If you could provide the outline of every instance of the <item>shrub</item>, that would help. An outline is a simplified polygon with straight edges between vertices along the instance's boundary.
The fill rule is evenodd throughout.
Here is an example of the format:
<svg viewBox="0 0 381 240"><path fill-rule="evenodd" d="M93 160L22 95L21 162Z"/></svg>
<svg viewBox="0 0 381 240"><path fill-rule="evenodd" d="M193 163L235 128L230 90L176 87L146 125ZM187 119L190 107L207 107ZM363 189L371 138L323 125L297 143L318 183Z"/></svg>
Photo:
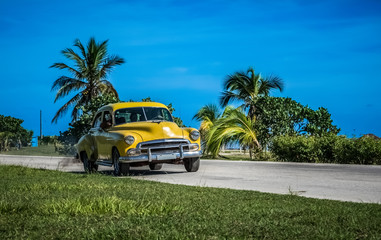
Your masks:
<svg viewBox="0 0 381 240"><path fill-rule="evenodd" d="M275 155L278 161L324 163L358 164L381 164L381 140L375 139L370 137L352 138L348 138L344 136L328 135L320 137L308 136L280 136L274 139L273 143L270 147L270 149Z"/></svg>
<svg viewBox="0 0 381 240"><path fill-rule="evenodd" d="M314 144L315 138L313 137L308 138L305 136L296 136L292 137L288 136L282 136L274 139L273 143L270 147L271 151L277 156L278 160L282 161L303 162L317 162L318 154L315 148L315 142Z"/></svg>
<svg viewBox="0 0 381 240"><path fill-rule="evenodd" d="M39 135L38 139L38 143L39 147L41 145L55 145L57 142L57 136L43 136L42 139Z"/></svg>

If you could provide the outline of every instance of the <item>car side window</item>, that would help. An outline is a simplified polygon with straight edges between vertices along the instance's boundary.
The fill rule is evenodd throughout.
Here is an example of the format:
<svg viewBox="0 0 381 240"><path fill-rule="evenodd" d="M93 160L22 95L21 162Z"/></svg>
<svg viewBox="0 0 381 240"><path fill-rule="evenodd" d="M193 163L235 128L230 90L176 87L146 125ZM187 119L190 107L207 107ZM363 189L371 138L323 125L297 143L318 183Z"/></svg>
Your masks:
<svg viewBox="0 0 381 240"><path fill-rule="evenodd" d="M105 111L103 115L103 121L101 125L101 127L105 129L111 127L112 125L112 116L110 112L109 111Z"/></svg>
<svg viewBox="0 0 381 240"><path fill-rule="evenodd" d="M102 112L99 112L96 116L94 122L93 121L93 126L91 127L96 128L100 128L102 121Z"/></svg>
<svg viewBox="0 0 381 240"><path fill-rule="evenodd" d="M163 115L165 120L168 121L173 121L172 117L169 111L167 111L164 109L162 109Z"/></svg>

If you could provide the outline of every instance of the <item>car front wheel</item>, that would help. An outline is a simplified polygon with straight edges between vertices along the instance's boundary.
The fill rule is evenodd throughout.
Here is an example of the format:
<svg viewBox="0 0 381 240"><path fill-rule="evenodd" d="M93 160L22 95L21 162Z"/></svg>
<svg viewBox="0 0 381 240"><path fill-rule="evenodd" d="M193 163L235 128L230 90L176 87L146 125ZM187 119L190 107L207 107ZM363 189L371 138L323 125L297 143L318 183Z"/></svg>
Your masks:
<svg viewBox="0 0 381 240"><path fill-rule="evenodd" d="M114 171L113 171L115 176L119 176L123 175L126 176L129 174L129 170L130 168L129 164L124 163L120 163L119 160L120 155L117 149L114 149L112 155L113 163L114 167Z"/></svg>
<svg viewBox="0 0 381 240"><path fill-rule="evenodd" d="M198 157L199 158L194 158L184 159L183 162L184 160L184 165L187 172L197 172L199 168L200 164L200 158Z"/></svg>

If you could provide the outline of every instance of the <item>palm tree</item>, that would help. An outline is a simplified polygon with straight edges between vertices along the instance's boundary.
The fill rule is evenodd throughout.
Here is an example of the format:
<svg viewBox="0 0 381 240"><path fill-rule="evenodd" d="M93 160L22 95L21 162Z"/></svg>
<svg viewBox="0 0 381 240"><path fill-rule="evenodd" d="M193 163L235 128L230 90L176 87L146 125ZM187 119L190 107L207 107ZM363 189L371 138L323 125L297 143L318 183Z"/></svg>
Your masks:
<svg viewBox="0 0 381 240"><path fill-rule="evenodd" d="M206 147L206 140L208 133L220 117L221 115L220 111L217 105L213 104L209 104L204 106L196 113L192 119L195 119L201 122L199 130L200 132L203 147L202 148L205 153Z"/></svg>
<svg viewBox="0 0 381 240"><path fill-rule="evenodd" d="M264 96L268 96L271 90L276 89L280 90L282 93L284 84L282 78L275 76L271 76L263 78L260 74L255 74L253 67L249 67L246 73L244 72L237 72L231 75L228 75L224 83L224 87L225 91L220 99L221 106L227 106L231 102L235 100L243 101L242 108L247 109L248 107L248 116L253 118L255 113L255 105L259 97Z"/></svg>
<svg viewBox="0 0 381 240"><path fill-rule="evenodd" d="M213 104L209 104L204 106L194 115L193 119L195 119L201 122L200 128L199 130L202 136L206 136L204 135L212 128L216 121L220 118L221 114L219 109L217 105Z"/></svg>
<svg viewBox="0 0 381 240"><path fill-rule="evenodd" d="M237 108L227 107L223 115L210 130L207 137L207 152L212 154L215 158L218 154L222 145L227 143L231 141L238 141L241 146L249 148L250 158L252 160L252 152L256 147L260 148L260 145L257 139L255 130L254 126L255 122L255 117L251 118L246 115L242 108Z"/></svg>
<svg viewBox="0 0 381 240"><path fill-rule="evenodd" d="M78 109L85 104L90 102L90 100L104 93L109 93L113 94L118 98L117 92L111 83L106 79L108 75L115 66L125 63L124 59L114 55L108 55L107 50L107 40L100 43L97 43L94 38L90 38L90 40L85 48L79 40L75 40L74 45L79 49L79 53L76 53L73 49L69 48L62 50L62 54L67 58L74 61L74 68L64 63L54 63L50 68L66 69L71 73L72 77L63 76L54 81L51 90L57 90L55 101L66 96L71 92L80 91L60 108L52 120L52 122L57 122L58 118L62 116L67 111L70 106L74 106L71 116L73 121L77 118L79 114Z"/></svg>

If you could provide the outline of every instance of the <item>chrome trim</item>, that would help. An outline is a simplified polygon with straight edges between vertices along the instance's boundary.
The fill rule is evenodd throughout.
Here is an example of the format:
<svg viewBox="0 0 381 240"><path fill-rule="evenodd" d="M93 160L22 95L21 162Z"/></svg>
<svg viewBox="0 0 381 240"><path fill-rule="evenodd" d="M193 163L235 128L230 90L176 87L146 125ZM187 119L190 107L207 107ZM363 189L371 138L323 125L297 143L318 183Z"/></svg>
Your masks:
<svg viewBox="0 0 381 240"><path fill-rule="evenodd" d="M95 162L95 164L105 166L111 167L113 164L111 161L103 160L99 160Z"/></svg>
<svg viewBox="0 0 381 240"><path fill-rule="evenodd" d="M177 138L179 139L165 139L155 140L144 142L139 143L136 148L138 150L146 150L146 152L138 155L132 156L124 156L119 158L119 161L124 163L145 162L159 161L178 160L182 160L185 158L190 158L201 157L202 153L200 150L200 146L196 143L192 143L187 139L183 139ZM164 150L171 149L175 152L154 152L151 150L160 150L160 149ZM169 145L153 146L156 144L162 144L166 143ZM197 148L195 151L191 151L192 147ZM144 146L147 145L147 147Z"/></svg>
<svg viewBox="0 0 381 240"><path fill-rule="evenodd" d="M120 157L119 160L122 163L127 163L148 162L156 161L177 160L182 160L186 158L190 158L201 157L203 152L199 151L195 151L193 152L183 152L182 154L179 152L180 153L164 154L153 154L149 155L147 154L135 156L125 157ZM182 156L182 158L181 159L181 154Z"/></svg>
<svg viewBox="0 0 381 240"><path fill-rule="evenodd" d="M184 159L184 154L183 145L181 145L179 146L180 150L180 159ZM188 150L190 147L191 146L188 146Z"/></svg>
<svg viewBox="0 0 381 240"><path fill-rule="evenodd" d="M151 162L152 162L152 157L151 150L152 149L148 148L148 161Z"/></svg>
<svg viewBox="0 0 381 240"><path fill-rule="evenodd" d="M143 142L138 143L136 147L137 149L141 149L141 145L148 144L154 144L165 143L182 142L186 142L186 144L190 144L190 141L187 139L177 138L173 138L171 139L164 139L154 140Z"/></svg>
<svg viewBox="0 0 381 240"><path fill-rule="evenodd" d="M145 112L144 107L141 107L144 115L145 121L147 121L147 117Z"/></svg>

